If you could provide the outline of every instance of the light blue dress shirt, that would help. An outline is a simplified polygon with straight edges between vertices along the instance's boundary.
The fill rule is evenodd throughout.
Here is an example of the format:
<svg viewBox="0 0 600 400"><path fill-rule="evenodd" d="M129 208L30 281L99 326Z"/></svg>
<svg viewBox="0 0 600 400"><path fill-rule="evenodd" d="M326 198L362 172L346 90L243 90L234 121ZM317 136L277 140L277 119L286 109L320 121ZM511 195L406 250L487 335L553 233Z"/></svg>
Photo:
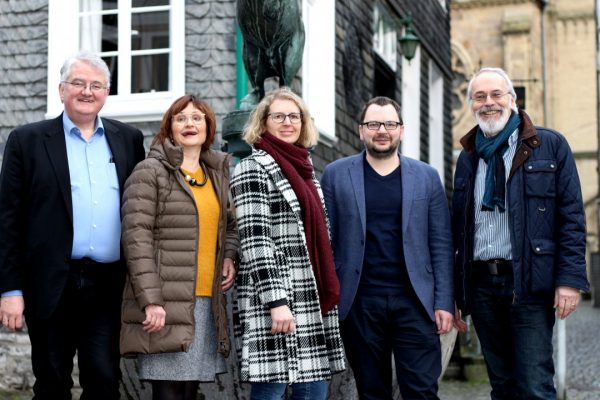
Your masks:
<svg viewBox="0 0 600 400"><path fill-rule="evenodd" d="M96 128L89 142L82 136L81 132L68 117L66 113L63 113L63 120L70 177L73 217L73 227L74 233L71 259L78 259L88 257L99 262L107 263L119 260L120 256L120 240L121 232L119 183L116 168L101 120L97 117Z"/></svg>

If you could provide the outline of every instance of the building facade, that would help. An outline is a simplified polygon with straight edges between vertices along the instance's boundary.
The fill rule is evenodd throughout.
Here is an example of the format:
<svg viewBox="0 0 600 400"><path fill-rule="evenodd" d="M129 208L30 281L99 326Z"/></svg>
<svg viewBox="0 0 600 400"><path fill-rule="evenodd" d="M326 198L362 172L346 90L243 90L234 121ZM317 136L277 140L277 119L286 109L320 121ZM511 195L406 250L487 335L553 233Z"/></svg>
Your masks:
<svg viewBox="0 0 600 400"><path fill-rule="evenodd" d="M81 48L96 51L106 60L112 72L111 95L101 115L122 120L143 129L147 146L158 127L162 114L174 99L186 93L192 93L205 100L214 108L219 123L216 147L224 145L219 133L222 118L237 107L248 86L240 56L240 38L236 25L236 2L231 0L12 0L0 2L0 159L8 135L16 126L59 115L62 109L58 94L59 70L64 59ZM388 95L402 104L406 132L402 148L404 154L430 163L437 169L447 188L451 187L452 129L452 83L449 0L299 0L306 36L303 65L291 87L306 100L320 132L320 142L313 152L314 167L320 172L329 161L363 150L357 131L359 113L364 102L376 95ZM30 371L27 337L24 333L11 334L0 329L0 388L29 388L34 381ZM407 28L404 23L409 15L420 42L413 59L408 61L401 50L400 40ZM237 398L243 391L232 372L211 390L217 392L209 398ZM128 392L137 391L142 398L145 389L137 384L126 382ZM337 378L340 386L353 378L346 374ZM355 394L340 391L340 398L352 399ZM127 363L123 369L128 374L132 367Z"/></svg>

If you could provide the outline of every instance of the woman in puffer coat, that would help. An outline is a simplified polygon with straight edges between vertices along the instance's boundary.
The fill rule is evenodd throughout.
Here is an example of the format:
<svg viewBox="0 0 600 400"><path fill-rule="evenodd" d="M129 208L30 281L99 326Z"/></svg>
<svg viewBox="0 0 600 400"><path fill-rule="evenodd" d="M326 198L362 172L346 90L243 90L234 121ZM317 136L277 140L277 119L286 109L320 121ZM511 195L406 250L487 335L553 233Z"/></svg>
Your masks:
<svg viewBox="0 0 600 400"><path fill-rule="evenodd" d="M122 242L128 267L128 274L122 311L121 352L125 355L138 354L140 379L152 381L153 399L195 399L199 381L214 381L215 374L226 372L225 358L230 350L224 292L232 286L235 276L234 262L239 244L234 218L228 207L229 161L231 156L209 149L215 137L216 121L214 113L206 103L190 94L176 100L165 113L147 159L139 163L125 184L122 212Z"/></svg>

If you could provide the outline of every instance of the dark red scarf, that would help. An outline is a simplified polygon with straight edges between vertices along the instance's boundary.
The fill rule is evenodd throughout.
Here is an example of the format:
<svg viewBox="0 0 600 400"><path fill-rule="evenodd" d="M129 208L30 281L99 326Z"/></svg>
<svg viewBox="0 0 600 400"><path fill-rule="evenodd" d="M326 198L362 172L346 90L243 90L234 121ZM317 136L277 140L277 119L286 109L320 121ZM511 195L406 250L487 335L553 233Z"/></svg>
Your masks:
<svg viewBox="0 0 600 400"><path fill-rule="evenodd" d="M326 313L339 303L340 286L335 271L334 259L325 218L324 210L317 190L313 180L313 167L309 159L309 154L306 148L284 142L269 133L264 133L260 142L255 144L255 147L264 151L271 155L277 163L290 184L297 197L303 212L303 221L306 241L309 255L316 281L322 314Z"/></svg>

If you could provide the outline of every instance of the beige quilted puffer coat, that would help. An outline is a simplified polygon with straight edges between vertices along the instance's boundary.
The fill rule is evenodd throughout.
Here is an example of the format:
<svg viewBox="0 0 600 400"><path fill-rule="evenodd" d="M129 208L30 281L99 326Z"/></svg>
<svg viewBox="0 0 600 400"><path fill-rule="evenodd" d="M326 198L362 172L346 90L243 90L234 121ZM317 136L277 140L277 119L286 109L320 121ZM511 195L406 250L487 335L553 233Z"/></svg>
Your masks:
<svg viewBox="0 0 600 400"><path fill-rule="evenodd" d="M128 268L128 274L124 292L120 346L122 354L177 352L188 350L194 338L194 315L197 263L198 223L197 210L191 189L178 170L183 160L183 151L166 140L163 144L153 145L147 159L137 165L125 184L122 209L122 243ZM210 150L200 154L216 192L221 208L219 224L216 262L213 286L212 308L217 330L217 350L227 356L230 350L230 343L227 328L226 299L221 287L223 257L236 260L239 244L234 216L229 208L228 193L230 155ZM142 322L145 318L144 308L149 304L163 305L166 312L166 323L163 329L155 333L147 333L142 328Z"/></svg>

